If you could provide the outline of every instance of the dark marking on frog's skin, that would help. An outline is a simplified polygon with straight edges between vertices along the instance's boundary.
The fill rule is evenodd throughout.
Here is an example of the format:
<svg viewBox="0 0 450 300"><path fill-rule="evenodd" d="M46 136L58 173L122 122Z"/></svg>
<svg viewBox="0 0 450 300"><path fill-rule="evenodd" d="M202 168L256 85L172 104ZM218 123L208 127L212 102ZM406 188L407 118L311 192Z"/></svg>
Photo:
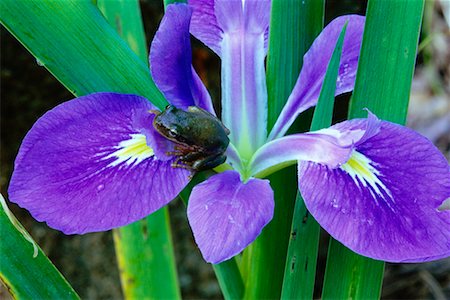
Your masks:
<svg viewBox="0 0 450 300"><path fill-rule="evenodd" d="M174 151L167 154L179 157L172 166L186 168L195 171L199 171L211 169L225 162L226 159L225 152L229 144L229 131L218 118L206 111L198 107L194 106L189 107L187 111L179 109L172 105L168 105L163 112L157 113L153 121L154 128L162 135L176 144Z"/></svg>

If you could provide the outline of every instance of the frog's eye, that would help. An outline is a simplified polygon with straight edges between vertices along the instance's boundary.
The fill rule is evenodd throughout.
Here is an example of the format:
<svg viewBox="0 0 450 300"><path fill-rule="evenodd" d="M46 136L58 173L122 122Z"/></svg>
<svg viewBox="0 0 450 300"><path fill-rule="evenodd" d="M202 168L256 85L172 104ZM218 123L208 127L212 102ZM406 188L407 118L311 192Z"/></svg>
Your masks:
<svg viewBox="0 0 450 300"><path fill-rule="evenodd" d="M171 137L177 137L178 135L176 131L172 129L171 128L168 132Z"/></svg>

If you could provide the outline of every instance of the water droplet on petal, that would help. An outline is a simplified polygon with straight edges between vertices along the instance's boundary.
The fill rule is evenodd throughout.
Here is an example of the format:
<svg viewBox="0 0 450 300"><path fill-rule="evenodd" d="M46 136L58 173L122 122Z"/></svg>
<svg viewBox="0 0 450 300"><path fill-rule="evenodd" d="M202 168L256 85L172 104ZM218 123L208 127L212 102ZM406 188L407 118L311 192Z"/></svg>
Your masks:
<svg viewBox="0 0 450 300"><path fill-rule="evenodd" d="M102 191L104 189L104 185L102 184L101 184L97 186L97 191Z"/></svg>
<svg viewBox="0 0 450 300"><path fill-rule="evenodd" d="M339 204L336 198L332 198L334 199L331 201L332 206L335 208L339 208Z"/></svg>

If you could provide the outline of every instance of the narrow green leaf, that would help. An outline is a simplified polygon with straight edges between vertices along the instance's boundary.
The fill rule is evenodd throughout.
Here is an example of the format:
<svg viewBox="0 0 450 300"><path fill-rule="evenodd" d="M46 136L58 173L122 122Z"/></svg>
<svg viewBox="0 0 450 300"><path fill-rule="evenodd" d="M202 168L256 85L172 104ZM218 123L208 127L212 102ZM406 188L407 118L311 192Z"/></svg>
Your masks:
<svg viewBox="0 0 450 300"><path fill-rule="evenodd" d="M116 253L124 296L128 299L141 299L145 298L160 299L180 299L181 295L178 283L169 219L168 208L163 208L144 219L124 227L113 230ZM147 50L144 29L138 0L98 0L97 4L108 21L139 57L143 61L147 64L148 51Z"/></svg>
<svg viewBox="0 0 450 300"><path fill-rule="evenodd" d="M320 232L320 226L308 212L300 193L298 193L295 205L288 250L281 299L312 299L313 297L315 278ZM338 39L326 73L312 121L311 130L318 130L330 126L332 121L334 98L344 38L347 24L345 25Z"/></svg>
<svg viewBox="0 0 450 300"><path fill-rule="evenodd" d="M15 299L79 299L77 294L61 274L45 255L32 239L26 231L9 210L2 195L0 195L0 235L1 239L0 246L0 280Z"/></svg>
<svg viewBox="0 0 450 300"><path fill-rule="evenodd" d="M223 295L225 300L238 299L242 299L244 292L244 283L239 269L235 258L231 259L216 265L213 265L213 268L217 277Z"/></svg>
<svg viewBox="0 0 450 300"><path fill-rule="evenodd" d="M164 4L165 7L170 4L179 3L184 3L187 1L185 0L163 0Z"/></svg>
<svg viewBox="0 0 450 300"><path fill-rule="evenodd" d="M321 30L323 25L324 2L320 0L273 0L272 4L268 58L267 59L267 78L269 118L269 129L273 126L295 83L301 69L303 56ZM290 229L297 189L296 168L292 167L276 173L269 178L275 193L275 212L272 220L253 244L244 252L241 267L246 283L246 290L245 299L276 299L280 298Z"/></svg>
<svg viewBox="0 0 450 300"><path fill-rule="evenodd" d="M178 283L169 221L169 217L167 208L163 208L154 213L143 220L131 224L114 231L114 239L122 286L124 295L126 299L181 299Z"/></svg>
<svg viewBox="0 0 450 300"><path fill-rule="evenodd" d="M162 109L167 103L151 79L147 65L134 53L107 22L98 9L90 0L45 1L37 0L18 1L12 0L0 0L1 22L36 58L44 66L73 93L78 96L95 92L104 91L126 93L142 95Z"/></svg>
<svg viewBox="0 0 450 300"><path fill-rule="evenodd" d="M371 0L368 5L366 23L354 92L348 118L363 117L367 114L363 110L366 106L380 118L401 124L405 123L410 90L416 55L424 2L423 0L398 1L375 1ZM322 299L376 299L380 296L384 267L384 263L357 255L333 239L330 245Z"/></svg>

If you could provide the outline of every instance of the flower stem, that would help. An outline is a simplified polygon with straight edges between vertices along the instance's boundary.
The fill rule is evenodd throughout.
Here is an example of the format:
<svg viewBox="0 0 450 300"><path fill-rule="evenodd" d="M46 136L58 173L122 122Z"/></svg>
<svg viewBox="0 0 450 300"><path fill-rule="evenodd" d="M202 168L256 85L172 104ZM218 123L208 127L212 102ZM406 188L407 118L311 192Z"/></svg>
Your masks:
<svg viewBox="0 0 450 300"><path fill-rule="evenodd" d="M322 28L324 1L273 0L272 5L269 46L267 62L268 114L269 130L273 126L293 87L299 74L302 63L302 57ZM275 174L269 178L275 193L275 210L274 217L271 222L263 231L261 235L244 254L242 265L246 267L246 299L280 299L291 222L297 190L296 167L290 167Z"/></svg>

